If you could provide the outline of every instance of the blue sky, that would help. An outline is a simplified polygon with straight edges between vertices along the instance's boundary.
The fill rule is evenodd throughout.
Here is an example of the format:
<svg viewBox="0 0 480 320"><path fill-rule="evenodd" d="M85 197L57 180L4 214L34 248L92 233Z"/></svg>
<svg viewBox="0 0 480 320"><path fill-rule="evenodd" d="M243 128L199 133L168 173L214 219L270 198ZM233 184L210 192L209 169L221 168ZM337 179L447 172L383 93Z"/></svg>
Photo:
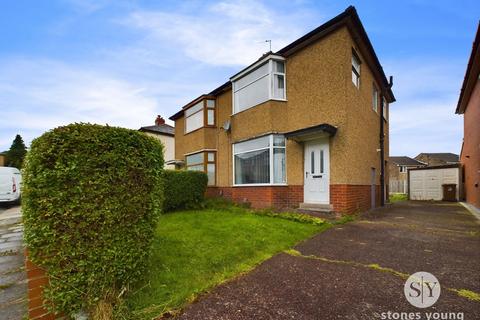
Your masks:
<svg viewBox="0 0 480 320"><path fill-rule="evenodd" d="M152 124L156 115L170 116L192 99L218 86L243 67L256 59L269 48L261 40L272 39L272 50L277 50L341 12L350 4L355 5L387 75L393 75L397 101L390 109L390 154L414 156L420 152L460 152L462 136L462 117L454 113L469 54L480 15L480 7L476 1L289 1L285 0L267 1L152 1L116 0L69 0L47 1L5 0L0 5L0 151L8 149L15 135L20 133L28 143L48 129L73 122L91 122L135 128Z"/></svg>

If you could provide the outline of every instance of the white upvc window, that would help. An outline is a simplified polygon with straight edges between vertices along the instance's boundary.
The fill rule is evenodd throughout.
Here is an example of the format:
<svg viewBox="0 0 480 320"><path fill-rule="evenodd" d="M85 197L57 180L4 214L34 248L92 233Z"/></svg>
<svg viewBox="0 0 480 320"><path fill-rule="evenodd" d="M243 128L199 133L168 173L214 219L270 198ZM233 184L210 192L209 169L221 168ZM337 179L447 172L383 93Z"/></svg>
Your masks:
<svg viewBox="0 0 480 320"><path fill-rule="evenodd" d="M215 126L215 100L211 99L204 99L185 110L185 133L188 133L203 127L206 126Z"/></svg>
<svg viewBox="0 0 480 320"><path fill-rule="evenodd" d="M382 97L383 101L383 116L386 121L387 121L388 117L388 113L387 115L388 109L388 104L386 99L384 98L386 97Z"/></svg>
<svg viewBox="0 0 480 320"><path fill-rule="evenodd" d="M360 84L360 73L361 63L359 58L355 51L352 51L352 81L354 85L358 88L359 88Z"/></svg>
<svg viewBox="0 0 480 320"><path fill-rule="evenodd" d="M283 135L269 135L234 144L233 147L234 179L234 185L282 185L286 184L286 142Z"/></svg>
<svg viewBox="0 0 480 320"><path fill-rule="evenodd" d="M407 167L405 166L400 166L400 172L403 173L407 172Z"/></svg>
<svg viewBox="0 0 480 320"><path fill-rule="evenodd" d="M286 74L285 62L282 57L269 58L264 61L260 61L258 65L231 79L233 91L233 114L237 113L255 106L269 100L286 100Z"/></svg>
<svg viewBox="0 0 480 320"><path fill-rule="evenodd" d="M379 98L378 90L375 85L376 84L373 84L372 97L372 107L375 112L378 112L378 108Z"/></svg>

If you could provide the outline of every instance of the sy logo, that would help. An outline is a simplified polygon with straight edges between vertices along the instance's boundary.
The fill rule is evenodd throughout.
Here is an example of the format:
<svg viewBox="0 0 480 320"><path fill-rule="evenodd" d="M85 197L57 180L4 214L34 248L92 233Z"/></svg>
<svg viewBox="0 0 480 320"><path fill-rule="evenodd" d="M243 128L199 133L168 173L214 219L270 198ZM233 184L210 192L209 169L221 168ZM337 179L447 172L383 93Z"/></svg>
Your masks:
<svg viewBox="0 0 480 320"><path fill-rule="evenodd" d="M439 281L435 276L427 272L417 272L409 277L406 282L404 286L404 292L406 297L410 304L416 307L421 308L426 308L431 306L436 303L440 295L441 290Z"/></svg>

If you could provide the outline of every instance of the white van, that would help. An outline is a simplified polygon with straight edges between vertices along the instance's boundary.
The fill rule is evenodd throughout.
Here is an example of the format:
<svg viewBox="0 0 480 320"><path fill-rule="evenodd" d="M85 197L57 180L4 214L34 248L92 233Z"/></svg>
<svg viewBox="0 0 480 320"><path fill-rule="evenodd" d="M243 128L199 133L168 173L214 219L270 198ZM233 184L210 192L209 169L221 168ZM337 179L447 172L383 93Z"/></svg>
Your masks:
<svg viewBox="0 0 480 320"><path fill-rule="evenodd" d="M22 179L20 171L16 168L10 167L0 167L0 203L11 202L17 202L20 200L21 192L21 185Z"/></svg>

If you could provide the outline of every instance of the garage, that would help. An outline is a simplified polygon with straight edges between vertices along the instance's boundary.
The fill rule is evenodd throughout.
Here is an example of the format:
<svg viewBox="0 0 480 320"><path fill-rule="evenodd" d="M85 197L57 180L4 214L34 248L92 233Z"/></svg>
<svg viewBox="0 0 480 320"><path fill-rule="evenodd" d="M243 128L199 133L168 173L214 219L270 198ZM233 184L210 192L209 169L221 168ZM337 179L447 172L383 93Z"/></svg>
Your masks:
<svg viewBox="0 0 480 320"><path fill-rule="evenodd" d="M460 199L461 189L461 168L459 164L450 165L426 167L411 169L408 171L409 187L409 199L414 200L443 200L443 184L453 184L456 188L455 199Z"/></svg>

